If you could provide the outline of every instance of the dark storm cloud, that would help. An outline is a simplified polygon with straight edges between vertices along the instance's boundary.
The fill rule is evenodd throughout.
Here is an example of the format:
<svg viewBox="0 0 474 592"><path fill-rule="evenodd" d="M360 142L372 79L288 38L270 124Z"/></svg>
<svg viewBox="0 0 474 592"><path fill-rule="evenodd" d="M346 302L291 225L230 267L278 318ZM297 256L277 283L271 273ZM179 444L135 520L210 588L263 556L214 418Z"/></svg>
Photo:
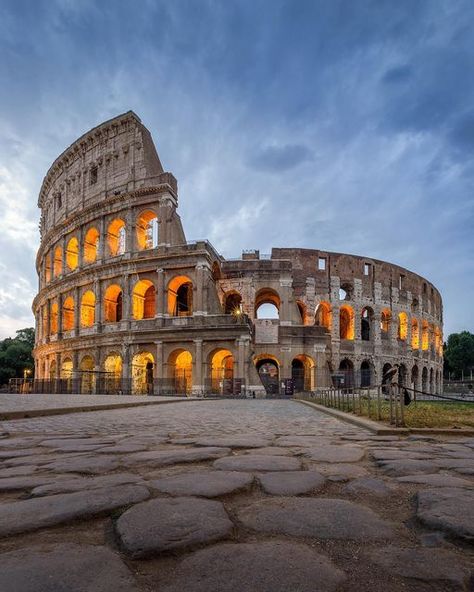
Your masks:
<svg viewBox="0 0 474 592"><path fill-rule="evenodd" d="M426 275L444 292L446 331L474 327L470 295L474 289L472 223L474 64L474 5L471 1L431 0L333 0L243 0L237 3L208 0L154 1L96 0L4 0L0 6L0 213L3 221L0 261L12 287L0 296L1 334L19 326L35 291L34 253L38 243L36 198L44 173L59 153L86 130L119 113L133 108L153 134L162 162L179 178L180 212L189 239L207 237L227 256L237 256L243 247L268 251L273 246L304 246L359 253L393 261Z"/></svg>

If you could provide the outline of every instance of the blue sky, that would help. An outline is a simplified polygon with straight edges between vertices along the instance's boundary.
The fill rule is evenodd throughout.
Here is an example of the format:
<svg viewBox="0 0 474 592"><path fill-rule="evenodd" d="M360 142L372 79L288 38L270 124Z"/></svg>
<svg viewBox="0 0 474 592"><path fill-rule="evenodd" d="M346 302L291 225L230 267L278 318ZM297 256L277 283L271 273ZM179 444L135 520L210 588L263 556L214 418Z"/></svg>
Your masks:
<svg viewBox="0 0 474 592"><path fill-rule="evenodd" d="M132 108L152 133L164 167L173 172L179 182L180 210L188 240L207 237L226 257L237 257L244 247L270 252L272 246L297 246L361 254L398 263L430 279L443 292L446 334L464 329L474 331L474 71L474 3L470 0L345 0L219 0L127 0L1 0L0 5L0 293L0 338L32 323L30 305L37 288L34 260L39 238L37 196L44 174L57 155L90 127Z"/></svg>

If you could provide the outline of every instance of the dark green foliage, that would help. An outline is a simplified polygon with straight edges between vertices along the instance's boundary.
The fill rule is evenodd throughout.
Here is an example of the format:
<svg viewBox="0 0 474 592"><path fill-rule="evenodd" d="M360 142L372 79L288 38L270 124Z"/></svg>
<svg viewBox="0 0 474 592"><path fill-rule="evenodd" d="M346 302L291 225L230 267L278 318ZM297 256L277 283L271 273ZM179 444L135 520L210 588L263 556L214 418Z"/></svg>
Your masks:
<svg viewBox="0 0 474 592"><path fill-rule="evenodd" d="M20 378L24 376L24 370L27 369L32 372L28 376L33 377L34 363L32 353L34 345L34 337L35 333L33 328L27 328L16 331L16 338L7 338L0 341L0 385L8 384L9 378Z"/></svg>
<svg viewBox="0 0 474 592"><path fill-rule="evenodd" d="M461 378L463 371L466 378L470 375L471 370L474 370L474 334L467 331L460 332L449 335L447 343L445 347L444 355L445 359L445 371L451 372L453 378Z"/></svg>

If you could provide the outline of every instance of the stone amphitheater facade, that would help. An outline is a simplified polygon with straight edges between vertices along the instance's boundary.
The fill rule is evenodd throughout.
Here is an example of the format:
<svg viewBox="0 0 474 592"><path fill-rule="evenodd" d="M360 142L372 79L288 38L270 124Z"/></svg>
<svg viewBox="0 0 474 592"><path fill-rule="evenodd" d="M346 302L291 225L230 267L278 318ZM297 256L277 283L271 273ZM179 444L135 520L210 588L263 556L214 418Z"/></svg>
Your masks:
<svg viewBox="0 0 474 592"><path fill-rule="evenodd" d="M35 377L42 382L65 381L81 392L126 392L156 394L169 392L238 394L243 392L274 393L282 389L311 390L337 383L345 386L379 384L386 369L400 363L400 380L426 392L440 392L442 385L442 298L431 282L401 267L367 257L311 249L274 248L270 256L246 250L238 260L225 259L208 241L187 242L179 216L177 181L171 173L164 171L149 132L132 111L98 125L82 136L56 159L44 178L39 197L41 241L36 262L40 289L32 304L36 320Z"/></svg>

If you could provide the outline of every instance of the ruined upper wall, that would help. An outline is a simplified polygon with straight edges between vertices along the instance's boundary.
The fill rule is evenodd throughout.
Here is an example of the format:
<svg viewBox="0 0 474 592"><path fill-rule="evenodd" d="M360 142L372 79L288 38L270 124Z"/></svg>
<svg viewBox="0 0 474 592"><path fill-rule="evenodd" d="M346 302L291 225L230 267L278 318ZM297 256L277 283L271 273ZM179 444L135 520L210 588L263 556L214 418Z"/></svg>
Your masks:
<svg viewBox="0 0 474 592"><path fill-rule="evenodd" d="M103 201L110 195L115 196L142 188L168 183L176 198L177 188L176 181L172 175L164 172L150 133L133 112L129 111L97 126L79 138L55 160L44 178L39 196L38 205L41 209L41 236L76 211Z"/></svg>

